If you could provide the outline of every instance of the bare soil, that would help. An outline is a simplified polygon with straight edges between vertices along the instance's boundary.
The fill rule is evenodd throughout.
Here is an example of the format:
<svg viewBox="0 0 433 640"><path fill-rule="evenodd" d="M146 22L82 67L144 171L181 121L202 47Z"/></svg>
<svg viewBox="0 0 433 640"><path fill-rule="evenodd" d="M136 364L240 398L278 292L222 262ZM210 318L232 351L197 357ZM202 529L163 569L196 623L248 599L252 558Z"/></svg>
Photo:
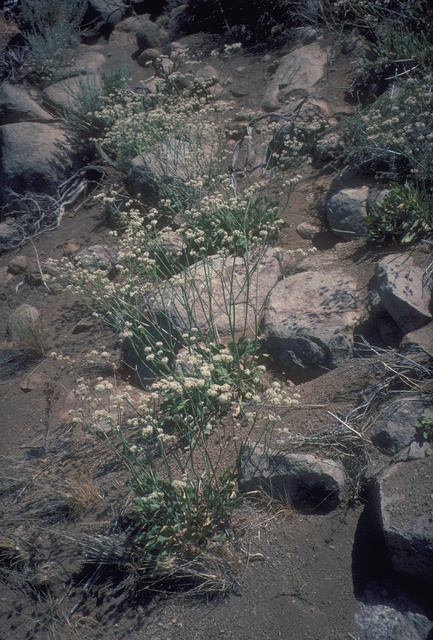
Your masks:
<svg viewBox="0 0 433 640"><path fill-rule="evenodd" d="M241 640L275 639L296 640L357 639L361 637L356 623L357 601L369 580L382 580L381 546L370 542L375 523L370 521L361 498L327 515L302 515L269 503L258 506L246 501L233 518L239 544L232 566L239 587L221 602L193 599L176 593L141 590L134 579L134 566L122 560L127 525L133 509L125 471L90 434L70 425L67 412L75 407L74 391L76 374L71 366L48 358L16 365L0 382L0 514L0 640L55 639L204 640L223 638ZM73 357L78 371L93 379L97 374L85 368L85 354L92 349L116 350L118 338L90 315L84 305L64 291L53 294L24 275L13 276L6 268L15 255L26 256L34 274L47 258L61 258L72 244L78 247L111 243L102 210L89 196L68 212L60 227L13 252L0 256L0 335L5 335L6 322L12 311L24 302L40 308L49 350ZM307 433L330 425L331 413L342 416L359 403L367 386L375 383L377 372L364 361L353 360L338 370L297 386L301 407L290 412L283 425L292 433ZM287 248L310 247L312 242L300 239L295 230L300 221L314 221L324 229L318 241L321 250L336 245L336 240L325 226L323 200L333 176L329 169L308 165L285 213L289 225L278 242ZM259 109L273 62L282 54L243 52L230 59L220 78L223 95L235 101L235 111ZM351 61L336 51L332 65L332 85L324 80L318 92L328 99L337 118L352 109L344 100L344 87L350 83ZM362 240L341 251L345 265L356 273L364 290L373 274L375 255ZM107 58L107 67L114 67L134 53L134 45L95 45ZM215 42L200 33L186 41L206 58ZM134 82L149 74L132 62ZM121 182L123 177L108 171L105 184ZM80 334L73 331L81 319L88 321L88 328ZM102 547L113 563L98 563ZM94 185L97 192L106 185Z"/></svg>

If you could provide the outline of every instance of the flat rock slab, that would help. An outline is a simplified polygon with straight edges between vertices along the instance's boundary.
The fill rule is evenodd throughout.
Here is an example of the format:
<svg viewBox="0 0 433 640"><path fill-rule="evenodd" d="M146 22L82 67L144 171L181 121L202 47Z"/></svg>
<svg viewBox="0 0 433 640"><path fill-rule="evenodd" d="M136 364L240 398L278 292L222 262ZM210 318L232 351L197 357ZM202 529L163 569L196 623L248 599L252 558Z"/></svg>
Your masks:
<svg viewBox="0 0 433 640"><path fill-rule="evenodd" d="M394 254L382 258L376 265L376 287L383 305L404 333L409 333L418 329L427 324L433 319L432 312L432 295L431 284L427 283L424 277L424 272L421 268L414 265L411 257L406 254Z"/></svg>
<svg viewBox="0 0 433 640"><path fill-rule="evenodd" d="M397 572L410 577L427 581L433 584L433 494L432 489L433 467L433 456L428 456L421 459L413 460L392 465L377 482L376 503L382 524L385 541L393 566Z"/></svg>
<svg viewBox="0 0 433 640"><path fill-rule="evenodd" d="M353 330L363 315L365 306L359 295L357 280L339 270L332 270L327 272L312 272L298 273L283 279L275 286L268 300L262 324L263 339L270 354L283 365L287 374L314 375L325 369L334 368L352 356L353 344Z"/></svg>
<svg viewBox="0 0 433 640"><path fill-rule="evenodd" d="M18 193L29 191L38 192L55 193L58 184L66 178L73 168L72 151L72 144L67 134L60 129L45 123L25 122L0 126L0 142L2 150L2 159L0 177L1 189L6 197L8 188Z"/></svg>
<svg viewBox="0 0 433 640"><path fill-rule="evenodd" d="M295 50L283 57L276 71L266 92L262 106L265 111L270 112L279 109L285 101L291 98L302 98L312 93L313 87L324 76L327 59L327 53L321 47L317 41Z"/></svg>

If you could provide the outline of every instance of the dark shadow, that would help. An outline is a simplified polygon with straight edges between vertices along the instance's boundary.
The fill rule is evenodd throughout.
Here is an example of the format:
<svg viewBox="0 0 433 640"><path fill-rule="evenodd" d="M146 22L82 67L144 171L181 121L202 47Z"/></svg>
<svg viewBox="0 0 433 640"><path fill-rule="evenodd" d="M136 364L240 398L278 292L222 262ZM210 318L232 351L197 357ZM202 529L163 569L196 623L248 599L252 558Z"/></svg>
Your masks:
<svg viewBox="0 0 433 640"><path fill-rule="evenodd" d="M389 558L380 521L371 491L369 491L368 501L359 519L355 535L352 553L352 567L353 589L356 599L367 605L385 605L403 613L407 611L421 614L432 620L433 616L433 600L431 596L431 586L422 581L403 576L396 573Z"/></svg>

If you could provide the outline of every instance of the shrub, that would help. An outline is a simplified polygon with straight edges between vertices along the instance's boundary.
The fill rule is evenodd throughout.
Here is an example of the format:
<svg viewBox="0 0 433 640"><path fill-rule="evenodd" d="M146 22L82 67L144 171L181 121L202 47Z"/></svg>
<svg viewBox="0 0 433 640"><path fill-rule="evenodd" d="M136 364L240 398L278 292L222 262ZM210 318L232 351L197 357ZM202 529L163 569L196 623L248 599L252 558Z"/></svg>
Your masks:
<svg viewBox="0 0 433 640"><path fill-rule="evenodd" d="M30 51L21 70L25 74L42 83L51 82L57 78L59 70L71 62L71 55L80 43L79 26L87 8L87 2L83 0L20 0L20 19L30 47Z"/></svg>
<svg viewBox="0 0 433 640"><path fill-rule="evenodd" d="M418 418L417 435L418 441L433 442L433 417L427 415L423 415Z"/></svg>
<svg viewBox="0 0 433 640"><path fill-rule="evenodd" d="M359 170L373 173L378 177L400 183L406 180L419 185L421 189L430 190L433 186L433 144L432 79L430 75L418 79L412 78L402 79L370 106L357 112L352 119L346 121L344 132L345 148L342 157L346 164Z"/></svg>
<svg viewBox="0 0 433 640"><path fill-rule="evenodd" d="M370 102L383 92L396 77L409 74L423 74L431 68L433 63L433 52L430 44L433 36L433 8L429 0L340 0L332 5L332 14L334 25L340 29L345 26L351 29L355 26L367 39L369 43L365 50L363 58L355 70L353 84L349 91L363 101Z"/></svg>
<svg viewBox="0 0 433 640"><path fill-rule="evenodd" d="M433 208L431 200L428 194L422 193L412 184L406 182L402 185L392 184L389 192L381 203L373 207L366 217L366 223L370 237L377 242L392 240L403 244L411 242L417 238L430 235L433 231Z"/></svg>

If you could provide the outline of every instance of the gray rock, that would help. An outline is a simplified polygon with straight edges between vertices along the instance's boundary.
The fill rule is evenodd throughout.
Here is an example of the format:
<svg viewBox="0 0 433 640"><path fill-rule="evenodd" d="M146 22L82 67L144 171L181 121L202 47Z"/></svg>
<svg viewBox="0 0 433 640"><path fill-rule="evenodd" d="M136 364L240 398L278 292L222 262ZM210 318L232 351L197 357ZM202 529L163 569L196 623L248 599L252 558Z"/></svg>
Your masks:
<svg viewBox="0 0 433 640"><path fill-rule="evenodd" d="M133 15L116 24L109 37L109 44L113 46L124 46L136 44L136 35L140 25L140 20L138 16Z"/></svg>
<svg viewBox="0 0 433 640"><path fill-rule="evenodd" d="M325 203L329 224L331 229L337 236L347 240L356 238L358 234L366 234L365 217L367 214L367 202L369 191L368 186L363 186L356 188L347 188L342 190L328 198Z"/></svg>
<svg viewBox="0 0 433 640"><path fill-rule="evenodd" d="M8 271L14 275L22 275L28 270L29 266L29 262L28 258L24 255L17 255L10 260L8 264Z"/></svg>
<svg viewBox="0 0 433 640"><path fill-rule="evenodd" d="M76 264L81 263L82 265L95 267L102 270L107 270L109 271L114 268L116 260L116 254L101 245L93 245L83 249L73 257Z"/></svg>
<svg viewBox="0 0 433 640"><path fill-rule="evenodd" d="M312 93L314 85L322 78L325 72L327 57L326 51L322 50L317 41L295 50L283 57L266 92L262 106L265 111L270 112L279 109L284 102L291 98L303 98Z"/></svg>
<svg viewBox="0 0 433 640"><path fill-rule="evenodd" d="M160 57L161 53L158 49L153 48L149 48L142 51L137 59L137 63L142 67L146 67L149 62L152 63Z"/></svg>
<svg viewBox="0 0 433 640"><path fill-rule="evenodd" d="M425 412L429 405L426 401L420 398L400 398L395 400L385 408L382 414L371 429L370 436L373 443L382 453L389 455L394 455L410 444L415 438L418 425L418 418Z"/></svg>
<svg viewBox="0 0 433 640"><path fill-rule="evenodd" d="M404 348L412 346L419 346L424 349L433 357L433 323L429 323L423 327L414 331L405 334L401 342L401 347Z"/></svg>
<svg viewBox="0 0 433 640"><path fill-rule="evenodd" d="M2 150L2 160L0 176L1 189L6 200L8 188L21 194L26 191L55 193L58 184L66 178L73 171L72 146L70 139L64 131L46 124L33 122L23 122L0 127L0 142Z"/></svg>
<svg viewBox="0 0 433 640"><path fill-rule="evenodd" d="M216 333L221 341L227 343L245 333L249 338L254 335L259 325L265 302L270 292L281 276L285 260L283 251L268 247L264 252L257 254L251 253L244 257L217 257L196 263L172 279L152 295L152 303L155 313L163 313L179 333L189 332L194 326L204 332ZM235 327L230 326L235 318Z"/></svg>
<svg viewBox="0 0 433 640"><path fill-rule="evenodd" d="M276 285L269 297L262 324L263 339L267 349L274 358L283 365L289 375L310 376L334 368L352 356L353 342L353 330L364 314L364 305L359 296L359 288L356 280L339 270L325 272L312 272L299 273L285 278Z"/></svg>
<svg viewBox="0 0 433 640"><path fill-rule="evenodd" d="M136 38L138 49L141 52L147 49L160 49L168 43L168 37L157 25L149 20L142 20L136 34Z"/></svg>
<svg viewBox="0 0 433 640"><path fill-rule="evenodd" d="M185 257L186 247L185 243L182 237L178 232L170 230L164 230L157 234L154 242L149 251L150 257L155 258L163 266L170 262L174 257L179 259Z"/></svg>
<svg viewBox="0 0 433 640"><path fill-rule="evenodd" d="M335 267L338 260L338 256L334 250L323 250L325 251L315 252L299 261L292 269L291 273L301 273L322 270L326 268L329 269L334 265Z"/></svg>
<svg viewBox="0 0 433 640"><path fill-rule="evenodd" d="M105 25L113 27L123 19L126 7L125 3L120 0L88 0L92 13L91 17L95 22L97 26L101 26L101 22Z"/></svg>
<svg viewBox="0 0 433 640"><path fill-rule="evenodd" d="M377 481L375 501L381 520L385 542L389 556L394 568L398 573L417 579L433 583L433 504L431 479L433 475L433 456L427 456L421 459L398 463L391 466Z"/></svg>
<svg viewBox="0 0 433 640"><path fill-rule="evenodd" d="M218 83L219 75L220 75L215 69L215 68L210 65L206 65L198 70L196 74L196 78L202 80L202 81L211 83L213 85Z"/></svg>
<svg viewBox="0 0 433 640"><path fill-rule="evenodd" d="M330 459L320 459L310 454L299 454L280 452L267 452L263 446L255 443L247 443L242 446L240 461L240 473L239 486L241 491L248 492L263 489L273 497L290 504L297 509L304 512L326 513L338 506L342 500L346 484L346 474L343 466L339 461Z"/></svg>
<svg viewBox="0 0 433 640"><path fill-rule="evenodd" d="M4 83L0 88L0 119L3 125L15 123L23 121L29 121L46 122L53 119L52 115L46 111L34 100L30 97L26 90L19 86Z"/></svg>
<svg viewBox="0 0 433 640"><path fill-rule="evenodd" d="M423 458L427 455L431 453L431 446L426 442L421 442L415 441L411 443L407 455L406 460L414 460Z"/></svg>
<svg viewBox="0 0 433 640"><path fill-rule="evenodd" d="M362 633L363 640L428 640L429 635L432 625L426 616L408 611L400 611L386 605L381 604L371 605L359 602L359 613L355 616Z"/></svg>
<svg viewBox="0 0 433 640"><path fill-rule="evenodd" d="M193 139L186 141L173 138L169 142L155 146L153 150L135 157L127 174L127 183L130 194L135 198L141 193L141 199L152 206L157 206L160 195L164 190L164 185L175 185L196 177L200 171L199 158L210 156L213 149L211 142L207 143L205 139Z"/></svg>
<svg viewBox="0 0 433 640"><path fill-rule="evenodd" d="M422 269L414 265L411 257L406 254L394 254L382 258L376 265L376 288L385 307L404 333L409 333L418 329L430 322L432 318L431 310L432 304L431 300L432 296L431 287L424 283L424 273Z"/></svg>
<svg viewBox="0 0 433 640"><path fill-rule="evenodd" d="M320 227L317 225L307 221L304 221L297 226L296 231L302 239L313 240L321 231Z"/></svg>
<svg viewBox="0 0 433 640"><path fill-rule="evenodd" d="M19 234L19 230L17 224L9 224L3 221L0 225L0 250L2 249L2 245L7 247L8 242L12 240L14 236Z"/></svg>
<svg viewBox="0 0 433 640"><path fill-rule="evenodd" d="M41 316L39 310L28 304L22 304L14 310L7 323L6 332L9 337L14 338L18 337L20 338L35 331L39 332L41 328Z"/></svg>

